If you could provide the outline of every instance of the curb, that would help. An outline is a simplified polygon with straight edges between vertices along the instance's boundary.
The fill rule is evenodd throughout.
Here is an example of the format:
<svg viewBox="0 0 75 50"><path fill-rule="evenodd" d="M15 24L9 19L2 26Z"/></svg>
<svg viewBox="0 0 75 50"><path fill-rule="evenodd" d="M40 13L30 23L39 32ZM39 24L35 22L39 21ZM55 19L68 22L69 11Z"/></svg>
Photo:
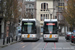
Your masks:
<svg viewBox="0 0 75 50"><path fill-rule="evenodd" d="M13 42L12 42L8 44L0 46L0 48L4 48L5 47L16 43L20 41L15 41Z"/></svg>
<svg viewBox="0 0 75 50"><path fill-rule="evenodd" d="M75 43L70 43L70 45L75 46Z"/></svg>
<svg viewBox="0 0 75 50"><path fill-rule="evenodd" d="M66 42L70 42L70 40L66 40Z"/></svg>
<svg viewBox="0 0 75 50"><path fill-rule="evenodd" d="M3 48L9 45L9 44L5 45L0 46L0 48Z"/></svg>

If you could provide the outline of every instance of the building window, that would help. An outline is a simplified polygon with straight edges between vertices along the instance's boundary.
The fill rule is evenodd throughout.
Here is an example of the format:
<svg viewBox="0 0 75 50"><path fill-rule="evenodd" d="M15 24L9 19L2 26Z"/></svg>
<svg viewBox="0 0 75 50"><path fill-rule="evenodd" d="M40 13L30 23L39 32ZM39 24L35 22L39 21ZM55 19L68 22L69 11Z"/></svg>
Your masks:
<svg viewBox="0 0 75 50"><path fill-rule="evenodd" d="M44 19L49 19L49 14L41 14L40 17L40 21L44 21Z"/></svg>
<svg viewBox="0 0 75 50"><path fill-rule="evenodd" d="M28 1L36 1L34 0L25 0Z"/></svg>
<svg viewBox="0 0 75 50"><path fill-rule="evenodd" d="M43 21L45 18L45 14L43 14Z"/></svg>
<svg viewBox="0 0 75 50"><path fill-rule="evenodd" d="M25 7L28 8L34 8L34 4L25 4Z"/></svg>
<svg viewBox="0 0 75 50"><path fill-rule="evenodd" d="M42 3L41 6L41 11L46 11L44 10L48 9L48 3Z"/></svg>
<svg viewBox="0 0 75 50"><path fill-rule="evenodd" d="M28 4L28 8L31 8L31 4Z"/></svg>
<svg viewBox="0 0 75 50"><path fill-rule="evenodd" d="M55 19L57 19L57 16L55 16Z"/></svg>
<svg viewBox="0 0 75 50"><path fill-rule="evenodd" d="M40 16L40 20L43 21L45 20L43 19L49 19L49 14L41 14Z"/></svg>
<svg viewBox="0 0 75 50"><path fill-rule="evenodd" d="M49 14L47 14L47 19L49 19Z"/></svg>
<svg viewBox="0 0 75 50"><path fill-rule="evenodd" d="M39 15L42 17L40 19L42 22L45 18L45 14L43 14Z"/></svg>
<svg viewBox="0 0 75 50"><path fill-rule="evenodd" d="M43 19L43 17L41 13L41 22Z"/></svg>
<svg viewBox="0 0 75 50"><path fill-rule="evenodd" d="M64 4L65 3L58 3L58 10L63 10L64 6L63 8Z"/></svg>
<svg viewBox="0 0 75 50"><path fill-rule="evenodd" d="M46 13L46 20L48 16L47 15Z"/></svg>
<svg viewBox="0 0 75 50"><path fill-rule="evenodd" d="M28 8L29 8L28 4L25 4L25 7Z"/></svg>

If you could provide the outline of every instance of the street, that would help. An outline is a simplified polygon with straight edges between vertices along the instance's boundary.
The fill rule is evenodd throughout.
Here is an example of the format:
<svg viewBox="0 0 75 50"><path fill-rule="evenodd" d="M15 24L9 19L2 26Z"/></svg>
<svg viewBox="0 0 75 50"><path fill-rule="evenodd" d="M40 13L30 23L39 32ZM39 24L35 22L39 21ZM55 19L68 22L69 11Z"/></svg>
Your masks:
<svg viewBox="0 0 75 50"><path fill-rule="evenodd" d="M50 42L51 41L47 42L43 42L43 38L41 36L40 40L39 40L35 42L27 42L29 41L23 42L19 42L12 45L6 46L8 47L0 48L0 50L74 50L75 48L75 46L72 46L70 41L66 41L65 38L66 37L61 36L60 38L59 36L59 41L57 42L52 42L54 41Z"/></svg>
<svg viewBox="0 0 75 50"><path fill-rule="evenodd" d="M75 50L75 0L0 0L0 50ZM43 42L46 40L55 40L59 42L52 41L49 41ZM23 40L36 40L38 41L21 41ZM58 39L59 36L59 41ZM66 36L66 40L65 38ZM37 40L38 38L39 40Z"/></svg>

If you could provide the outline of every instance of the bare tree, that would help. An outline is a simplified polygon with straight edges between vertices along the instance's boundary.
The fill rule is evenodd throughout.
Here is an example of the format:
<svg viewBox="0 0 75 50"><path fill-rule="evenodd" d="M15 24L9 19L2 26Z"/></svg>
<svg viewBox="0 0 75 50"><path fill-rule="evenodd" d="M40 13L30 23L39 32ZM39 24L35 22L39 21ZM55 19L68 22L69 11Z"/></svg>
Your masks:
<svg viewBox="0 0 75 50"><path fill-rule="evenodd" d="M14 27L18 21L19 12L18 11L18 1L16 0L4 0L4 8L3 6L4 10L3 8L5 16L4 15L4 20L5 26L4 24L5 28L4 26L5 30L4 32L6 33L6 24L8 20L10 22L9 27L9 37L11 32L14 33L15 32L15 28Z"/></svg>
<svg viewBox="0 0 75 50"><path fill-rule="evenodd" d="M75 30L75 0L68 0L67 5L67 9L64 9L63 13L64 12L63 14L66 20L70 25L71 29L72 27L71 32L74 28Z"/></svg>

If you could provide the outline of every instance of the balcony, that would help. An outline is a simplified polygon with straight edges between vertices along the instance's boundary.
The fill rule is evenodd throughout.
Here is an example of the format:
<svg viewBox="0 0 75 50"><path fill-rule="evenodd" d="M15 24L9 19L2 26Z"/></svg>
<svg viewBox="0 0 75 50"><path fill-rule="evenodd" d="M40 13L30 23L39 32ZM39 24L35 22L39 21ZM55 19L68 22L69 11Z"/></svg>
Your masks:
<svg viewBox="0 0 75 50"><path fill-rule="evenodd" d="M49 11L46 9L42 9L39 11Z"/></svg>

